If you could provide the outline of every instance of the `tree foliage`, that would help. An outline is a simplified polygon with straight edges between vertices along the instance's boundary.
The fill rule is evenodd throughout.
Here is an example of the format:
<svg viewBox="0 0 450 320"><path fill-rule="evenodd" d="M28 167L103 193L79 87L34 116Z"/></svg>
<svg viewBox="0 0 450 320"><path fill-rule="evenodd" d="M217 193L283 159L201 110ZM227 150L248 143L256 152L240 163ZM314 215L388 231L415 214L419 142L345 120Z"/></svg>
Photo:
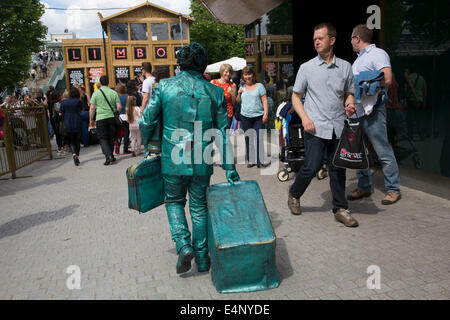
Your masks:
<svg viewBox="0 0 450 320"><path fill-rule="evenodd" d="M292 0L286 0L280 5L272 10L268 13L269 23L267 24L267 28L268 34L279 34L277 35L286 34L292 34L292 28L293 24L292 15Z"/></svg>
<svg viewBox="0 0 450 320"><path fill-rule="evenodd" d="M39 0L2 0L0 3L0 91L24 81L28 76L28 71L30 67L32 52L37 52L45 37L48 29L41 23L40 19L44 12L44 7Z"/></svg>
<svg viewBox="0 0 450 320"><path fill-rule="evenodd" d="M191 0L191 15L195 20L190 29L190 39L191 41L200 43L208 52L209 60L209 64L224 60L235 56L240 57L245 57L245 37L244 26L234 25L228 25L217 22L198 0Z"/></svg>

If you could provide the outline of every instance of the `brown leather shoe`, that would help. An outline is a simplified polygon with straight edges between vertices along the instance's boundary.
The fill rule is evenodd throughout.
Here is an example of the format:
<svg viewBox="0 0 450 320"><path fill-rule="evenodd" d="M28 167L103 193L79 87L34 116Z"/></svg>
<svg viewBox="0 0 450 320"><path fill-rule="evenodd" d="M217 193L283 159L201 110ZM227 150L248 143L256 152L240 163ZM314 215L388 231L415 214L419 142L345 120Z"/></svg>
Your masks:
<svg viewBox="0 0 450 320"><path fill-rule="evenodd" d="M300 200L296 198L293 197L290 192L290 188L289 186L288 193L288 206L290 210L293 215L301 215L301 213Z"/></svg>
<svg viewBox="0 0 450 320"><path fill-rule="evenodd" d="M355 189L355 190L351 192L351 193L347 195L347 199L351 201L360 199L364 197L368 197L372 194L370 192L366 192L359 189Z"/></svg>
<svg viewBox="0 0 450 320"><path fill-rule="evenodd" d="M401 199L401 193L397 192L388 192L385 196L383 200L380 202L384 205L390 205L395 203L399 200Z"/></svg>
<svg viewBox="0 0 450 320"><path fill-rule="evenodd" d="M348 210L341 208L334 214L336 221L343 223L346 227L358 227L359 225L357 220L353 218Z"/></svg>

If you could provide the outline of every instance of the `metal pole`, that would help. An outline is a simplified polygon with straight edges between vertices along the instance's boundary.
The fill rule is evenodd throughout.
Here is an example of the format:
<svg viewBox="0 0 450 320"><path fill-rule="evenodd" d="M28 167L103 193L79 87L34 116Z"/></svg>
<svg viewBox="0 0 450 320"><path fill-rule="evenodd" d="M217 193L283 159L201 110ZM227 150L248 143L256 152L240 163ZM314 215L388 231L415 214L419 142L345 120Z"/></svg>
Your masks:
<svg viewBox="0 0 450 320"><path fill-rule="evenodd" d="M183 37L182 22L182 16L183 15L179 14L179 18L180 22L179 21L180 26L181 38L181 47L183 47Z"/></svg>
<svg viewBox="0 0 450 320"><path fill-rule="evenodd" d="M257 66L261 78L261 82L264 82L264 71L262 61L262 50L263 50L261 46L261 19L259 19L257 23L258 23L258 35L257 39L258 47L258 68Z"/></svg>
<svg viewBox="0 0 450 320"><path fill-rule="evenodd" d="M105 36L105 27L103 22L101 23L102 29L103 44L104 50L104 56L105 62L106 74L111 84L111 78L110 80L109 73L108 62L106 49ZM92 92L91 95L93 94Z"/></svg>

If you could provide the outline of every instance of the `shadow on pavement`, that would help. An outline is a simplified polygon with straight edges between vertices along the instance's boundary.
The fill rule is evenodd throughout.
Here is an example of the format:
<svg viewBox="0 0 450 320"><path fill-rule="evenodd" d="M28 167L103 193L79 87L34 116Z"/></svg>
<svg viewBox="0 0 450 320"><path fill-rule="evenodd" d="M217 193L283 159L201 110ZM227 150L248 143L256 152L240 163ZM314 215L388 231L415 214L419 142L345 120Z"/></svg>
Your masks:
<svg viewBox="0 0 450 320"><path fill-rule="evenodd" d="M279 275L280 279L280 283L293 275L293 270L289 257L288 251L286 246L286 242L281 238L277 238L276 241L276 256L277 268Z"/></svg>
<svg viewBox="0 0 450 320"><path fill-rule="evenodd" d="M11 180L9 184L0 185L0 197L4 196L13 195L17 192L24 191L22 190L30 189L45 185L50 185L60 183L65 181L66 179L62 177L55 177L51 178L48 178L44 180L37 182L31 182L24 184L26 183L15 183Z"/></svg>
<svg viewBox="0 0 450 320"><path fill-rule="evenodd" d="M53 211L40 212L15 219L4 224L0 226L0 239L21 233L33 227L46 223L62 219L72 214L79 205L71 205L61 209Z"/></svg>

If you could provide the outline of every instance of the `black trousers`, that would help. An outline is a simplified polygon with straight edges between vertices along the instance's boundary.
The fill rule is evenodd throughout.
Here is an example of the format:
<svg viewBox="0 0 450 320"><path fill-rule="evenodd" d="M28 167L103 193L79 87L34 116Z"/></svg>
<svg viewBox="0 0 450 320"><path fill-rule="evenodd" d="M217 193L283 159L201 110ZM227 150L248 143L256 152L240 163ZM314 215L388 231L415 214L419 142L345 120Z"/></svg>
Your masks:
<svg viewBox="0 0 450 320"><path fill-rule="evenodd" d="M129 150L130 138L129 139L130 135L129 124L127 121L123 121L122 123L125 131L125 135L123 137L124 146L123 151L124 153L128 151ZM121 142L119 139L119 147Z"/></svg>
<svg viewBox="0 0 450 320"><path fill-rule="evenodd" d="M106 158L113 157L114 143L116 137L116 133L115 118L108 118L101 120L97 121L97 132L101 147L102 151Z"/></svg>
<svg viewBox="0 0 450 320"><path fill-rule="evenodd" d="M333 207L333 213L336 213L340 208L348 209L348 204L345 193L346 175L346 169L333 166L332 161L333 157L339 141L334 133L333 134L332 140L322 139L305 132L304 143L305 141L305 158L304 163L297 175L295 181L290 190L292 196L299 199L304 193L312 180L316 175L322 165L324 152L327 152L327 156L329 169L330 187L333 199L332 203Z"/></svg>
<svg viewBox="0 0 450 320"><path fill-rule="evenodd" d="M77 154L75 155L79 156L80 150L80 142L81 132L68 132L67 135L70 141L70 145L72 154Z"/></svg>
<svg viewBox="0 0 450 320"><path fill-rule="evenodd" d="M60 128L60 124L61 118L58 116L52 116L54 117L50 117L50 122L53 128L55 136L56 136L56 140L58 148L59 149L61 149L63 146L63 136L61 135Z"/></svg>

